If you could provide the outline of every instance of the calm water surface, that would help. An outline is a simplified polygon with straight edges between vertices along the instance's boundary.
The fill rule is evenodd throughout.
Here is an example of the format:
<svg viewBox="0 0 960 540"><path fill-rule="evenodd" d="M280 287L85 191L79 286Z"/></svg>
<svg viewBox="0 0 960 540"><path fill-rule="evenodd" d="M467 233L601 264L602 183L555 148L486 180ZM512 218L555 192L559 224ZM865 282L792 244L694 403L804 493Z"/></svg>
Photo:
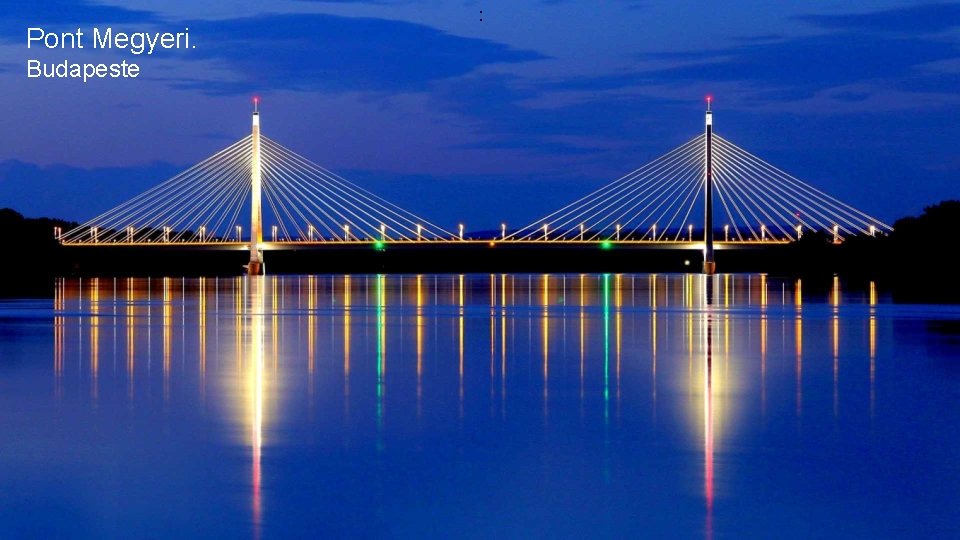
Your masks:
<svg viewBox="0 0 960 540"><path fill-rule="evenodd" d="M61 280L53 301L4 301L0 310L0 537L129 538L449 537L918 538L960 537L960 310L954 307L893 305L877 289L810 291L811 285L757 276L637 275L428 275L175 279Z"/></svg>

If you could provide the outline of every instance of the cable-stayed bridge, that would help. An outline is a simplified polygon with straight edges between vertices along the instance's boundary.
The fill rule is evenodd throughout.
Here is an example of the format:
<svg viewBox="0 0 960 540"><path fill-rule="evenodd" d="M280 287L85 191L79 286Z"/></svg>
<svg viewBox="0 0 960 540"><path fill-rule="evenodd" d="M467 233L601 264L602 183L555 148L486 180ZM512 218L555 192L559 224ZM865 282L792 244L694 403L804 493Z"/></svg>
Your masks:
<svg viewBox="0 0 960 540"><path fill-rule="evenodd" d="M466 234L462 223L452 232L385 200L260 134L259 108L254 110L252 133L170 179L67 232L56 231L59 240L65 246L228 247L250 250L249 273L263 273L263 251L368 244L379 250L390 244L470 244L597 245L605 250L619 244L634 247L703 249L705 273L715 272L714 250L790 243L811 232L824 232L838 244L850 236L886 234L891 227L781 170L714 133L709 99L704 133L626 175L519 229L510 229L502 222L499 231L480 238Z"/></svg>

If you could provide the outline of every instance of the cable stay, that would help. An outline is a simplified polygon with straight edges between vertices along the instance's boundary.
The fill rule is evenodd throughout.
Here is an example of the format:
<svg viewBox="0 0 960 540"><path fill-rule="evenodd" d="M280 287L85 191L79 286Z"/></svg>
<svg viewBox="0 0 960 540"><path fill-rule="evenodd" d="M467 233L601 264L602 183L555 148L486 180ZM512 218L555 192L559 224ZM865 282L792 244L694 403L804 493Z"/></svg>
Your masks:
<svg viewBox="0 0 960 540"><path fill-rule="evenodd" d="M61 235L60 241L65 244L225 244L250 242L251 169L253 165L253 137L247 136L171 178ZM263 199L263 242L378 242L450 240L454 234L358 186L266 137L261 137L259 154Z"/></svg>
<svg viewBox="0 0 960 540"><path fill-rule="evenodd" d="M253 115L252 133L171 178L59 236L63 244L249 244L252 271L260 272L264 244L464 241L462 226L456 235L380 197L260 134L259 106ZM788 242L800 239L804 232L823 232L839 242L848 236L886 234L892 227L779 169L713 132L712 112L707 106L705 132L616 180L509 234L504 225L498 242L705 242L705 272L713 273L713 242Z"/></svg>
<svg viewBox="0 0 960 540"><path fill-rule="evenodd" d="M506 241L579 242L615 241L626 242L690 242L703 240L706 191L706 135L700 135L634 171L505 236ZM712 182L714 198L713 231L717 242L786 242L798 240L806 232L824 232L838 242L849 236L885 234L893 230L890 226L783 171L717 135L712 133Z"/></svg>

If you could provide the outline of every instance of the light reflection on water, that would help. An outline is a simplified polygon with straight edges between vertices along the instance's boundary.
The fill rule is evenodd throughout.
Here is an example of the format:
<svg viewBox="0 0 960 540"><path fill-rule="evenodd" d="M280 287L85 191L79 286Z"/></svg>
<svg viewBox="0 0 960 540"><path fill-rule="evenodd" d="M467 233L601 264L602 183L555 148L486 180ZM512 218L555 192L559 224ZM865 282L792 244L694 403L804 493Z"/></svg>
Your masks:
<svg viewBox="0 0 960 540"><path fill-rule="evenodd" d="M891 414L880 430L899 434L898 398L876 391L904 374L892 357L896 306L880 303L876 287L847 292L836 278L828 291L804 292L801 280L781 281L762 275L503 275L338 276L60 280L53 303L52 356L53 392L29 396L40 410L51 400L92 431L78 437L125 459L138 460L137 437L149 439L154 456L168 451L185 469L210 468L203 474L163 466L113 486L148 514L172 496L216 511L216 518L184 511L144 521L151 534L165 536L165 525L185 534L266 537L316 533L339 535L513 536L660 535L706 538L749 535L806 536L819 529L808 515L819 511L822 524L851 518L848 537L884 532L894 500L871 503L858 513L834 483L861 451L869 463L902 459L878 434L877 408ZM93 523L81 535L118 536L140 524L85 501L72 503ZM922 481L947 475L960 480L955 465L921 461L907 465ZM40 456L57 461L64 444L39 438ZM79 464L98 471L112 466L95 453ZM37 421L60 425L65 413L35 412ZM926 525L936 532L957 523L949 515ZM180 493L156 483L156 475L169 475ZM934 490L943 509L959 500ZM32 382L43 375L31 356ZM844 509L821 507L830 498ZM912 371L906 379L930 383ZM883 359L893 372L884 379Z"/></svg>

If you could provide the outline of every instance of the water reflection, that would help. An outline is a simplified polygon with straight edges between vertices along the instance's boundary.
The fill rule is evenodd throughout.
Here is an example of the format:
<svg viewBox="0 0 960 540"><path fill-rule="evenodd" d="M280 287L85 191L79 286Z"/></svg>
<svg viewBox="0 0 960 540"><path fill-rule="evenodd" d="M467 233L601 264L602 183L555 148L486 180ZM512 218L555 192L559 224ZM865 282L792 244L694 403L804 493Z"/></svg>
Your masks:
<svg viewBox="0 0 960 540"><path fill-rule="evenodd" d="M307 440L362 452L368 442L383 462L425 433L448 437L523 419L525 431L539 431L546 440L569 428L571 414L585 430L601 429L602 478L611 486L627 471L618 450L630 425L667 437L680 430L687 437L670 443L702 454L702 472L680 481L699 486L705 538L723 530L724 516L718 512L734 471L721 470L727 442L750 418L795 417L798 431L808 390L812 425L867 409L870 420L875 417L878 344L885 328L878 321L878 292L872 282L862 305L845 298L836 279L825 292L803 294L801 280L777 281L766 276L632 275L492 275L330 276L174 279L60 280L54 296L53 367L55 397L88 383L90 402L152 402L151 390L159 378L166 415L209 401L211 414L225 432L244 433L233 444L249 453L249 520L252 536L259 537L284 498L270 471L272 453ZM104 370L104 334L122 337L121 370ZM869 388L866 406L859 395L843 395L865 371ZM160 330L160 370L151 366L153 331ZM846 317L866 322L867 343L862 352L852 334L858 327L862 344L863 322L848 325ZM70 362L86 363L87 379L63 368ZM804 349L805 324L810 336L827 336ZM805 380L805 353L815 373ZM449 410L458 427L447 425ZM828 366L829 378L817 375Z"/></svg>
<svg viewBox="0 0 960 540"><path fill-rule="evenodd" d="M240 355L247 358L248 372L248 400L250 411L250 443L252 451L251 483L252 487L252 520L255 532L254 536L258 538L261 525L261 459L263 443L264 395L264 295L265 277L255 276L248 279L249 293L249 301L246 308L250 331L247 349ZM238 362L243 363L243 357Z"/></svg>

